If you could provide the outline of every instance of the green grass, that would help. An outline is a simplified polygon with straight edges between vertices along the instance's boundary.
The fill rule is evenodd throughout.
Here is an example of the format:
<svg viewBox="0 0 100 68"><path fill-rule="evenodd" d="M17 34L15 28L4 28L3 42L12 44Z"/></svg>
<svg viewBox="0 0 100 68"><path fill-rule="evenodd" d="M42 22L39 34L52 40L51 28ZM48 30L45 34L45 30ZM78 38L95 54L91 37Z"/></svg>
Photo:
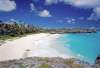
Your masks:
<svg viewBox="0 0 100 68"><path fill-rule="evenodd" d="M24 68L26 67L22 64L20 64L20 68Z"/></svg>
<svg viewBox="0 0 100 68"><path fill-rule="evenodd" d="M51 66L45 63L43 63L43 64L38 67L40 68L53 68Z"/></svg>
<svg viewBox="0 0 100 68"><path fill-rule="evenodd" d="M13 36L7 35L0 35L0 40L5 40L15 38Z"/></svg>
<svg viewBox="0 0 100 68"><path fill-rule="evenodd" d="M0 40L5 40L12 39L10 40L17 38L23 37L29 34L17 35L19 34L10 34L8 35L0 35Z"/></svg>

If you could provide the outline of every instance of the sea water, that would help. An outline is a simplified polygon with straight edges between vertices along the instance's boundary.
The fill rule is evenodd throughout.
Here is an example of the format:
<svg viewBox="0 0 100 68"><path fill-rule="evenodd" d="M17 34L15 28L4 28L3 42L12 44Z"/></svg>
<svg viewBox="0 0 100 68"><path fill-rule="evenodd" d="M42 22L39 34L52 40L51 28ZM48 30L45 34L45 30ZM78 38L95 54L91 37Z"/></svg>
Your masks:
<svg viewBox="0 0 100 68"><path fill-rule="evenodd" d="M88 61L91 63L94 63L97 56L98 55L100 54L100 32L96 32L98 33L86 33L72 34L62 34L59 40L60 40L61 44L65 46L67 49L68 47L71 52L72 54L73 52L74 56L80 59Z"/></svg>

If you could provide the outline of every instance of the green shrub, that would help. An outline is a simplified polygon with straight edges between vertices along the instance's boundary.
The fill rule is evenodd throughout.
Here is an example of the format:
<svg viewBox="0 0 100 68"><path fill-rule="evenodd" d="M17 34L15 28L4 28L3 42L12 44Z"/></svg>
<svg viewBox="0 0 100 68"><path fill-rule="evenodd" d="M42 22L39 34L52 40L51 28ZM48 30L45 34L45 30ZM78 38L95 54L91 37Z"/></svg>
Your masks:
<svg viewBox="0 0 100 68"><path fill-rule="evenodd" d="M84 68L79 64L74 64L73 63L72 68Z"/></svg>
<svg viewBox="0 0 100 68"><path fill-rule="evenodd" d="M24 68L26 67L22 64L20 64L20 68Z"/></svg>
<svg viewBox="0 0 100 68"><path fill-rule="evenodd" d="M38 67L40 68L52 68L49 64L43 63L43 64Z"/></svg>

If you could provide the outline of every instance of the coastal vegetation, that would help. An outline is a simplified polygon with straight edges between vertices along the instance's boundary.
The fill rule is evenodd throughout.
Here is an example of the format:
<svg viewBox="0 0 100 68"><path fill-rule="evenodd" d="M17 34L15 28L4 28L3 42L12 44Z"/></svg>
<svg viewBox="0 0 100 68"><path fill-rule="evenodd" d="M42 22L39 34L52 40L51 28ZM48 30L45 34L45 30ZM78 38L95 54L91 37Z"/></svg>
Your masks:
<svg viewBox="0 0 100 68"><path fill-rule="evenodd" d="M77 59L71 58L70 58L66 60L65 63L66 64L70 67L73 68L83 68L82 65L83 64L78 64L74 61Z"/></svg>
<svg viewBox="0 0 100 68"><path fill-rule="evenodd" d="M40 65L39 68L51 68L53 67L48 64L44 63Z"/></svg>
<svg viewBox="0 0 100 68"><path fill-rule="evenodd" d="M58 34L69 33L94 33L97 31L94 29L89 29L75 28L74 29L68 28L45 28L37 26L26 24L25 23L23 24L18 22L12 21L14 22L5 23L7 22L0 21L0 39L5 40L10 38L17 37L25 35L32 33L49 33L53 34L60 33Z"/></svg>
<svg viewBox="0 0 100 68"><path fill-rule="evenodd" d="M32 25L26 24L19 24L16 22L7 23L0 21L0 39L4 40L7 39L15 37L19 36L17 37L21 36L32 33L36 33L39 32L39 28Z"/></svg>
<svg viewBox="0 0 100 68"><path fill-rule="evenodd" d="M72 58L68 59L58 58L60 57L46 58L46 59L45 61L45 57L40 57L42 58L38 57L30 57L28 58L27 58L16 60L4 61L0 62L0 68L95 68L95 65L90 64L87 62L80 60L73 58L75 59ZM46 60L48 59L48 61Z"/></svg>

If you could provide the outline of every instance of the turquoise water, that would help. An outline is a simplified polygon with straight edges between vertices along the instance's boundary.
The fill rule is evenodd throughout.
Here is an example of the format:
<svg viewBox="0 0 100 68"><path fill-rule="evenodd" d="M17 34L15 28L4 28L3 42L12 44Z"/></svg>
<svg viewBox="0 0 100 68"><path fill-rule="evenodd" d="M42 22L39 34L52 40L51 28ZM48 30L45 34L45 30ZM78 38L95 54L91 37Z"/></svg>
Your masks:
<svg viewBox="0 0 100 68"><path fill-rule="evenodd" d="M88 33L74 34L63 34L60 39L60 40L62 44L63 45L67 47L68 45L70 50L73 54L74 54L74 56L78 57L83 60L86 60L92 63L96 62L95 61L95 57L96 58L99 53L100 55L100 32L96 32L98 33Z"/></svg>

